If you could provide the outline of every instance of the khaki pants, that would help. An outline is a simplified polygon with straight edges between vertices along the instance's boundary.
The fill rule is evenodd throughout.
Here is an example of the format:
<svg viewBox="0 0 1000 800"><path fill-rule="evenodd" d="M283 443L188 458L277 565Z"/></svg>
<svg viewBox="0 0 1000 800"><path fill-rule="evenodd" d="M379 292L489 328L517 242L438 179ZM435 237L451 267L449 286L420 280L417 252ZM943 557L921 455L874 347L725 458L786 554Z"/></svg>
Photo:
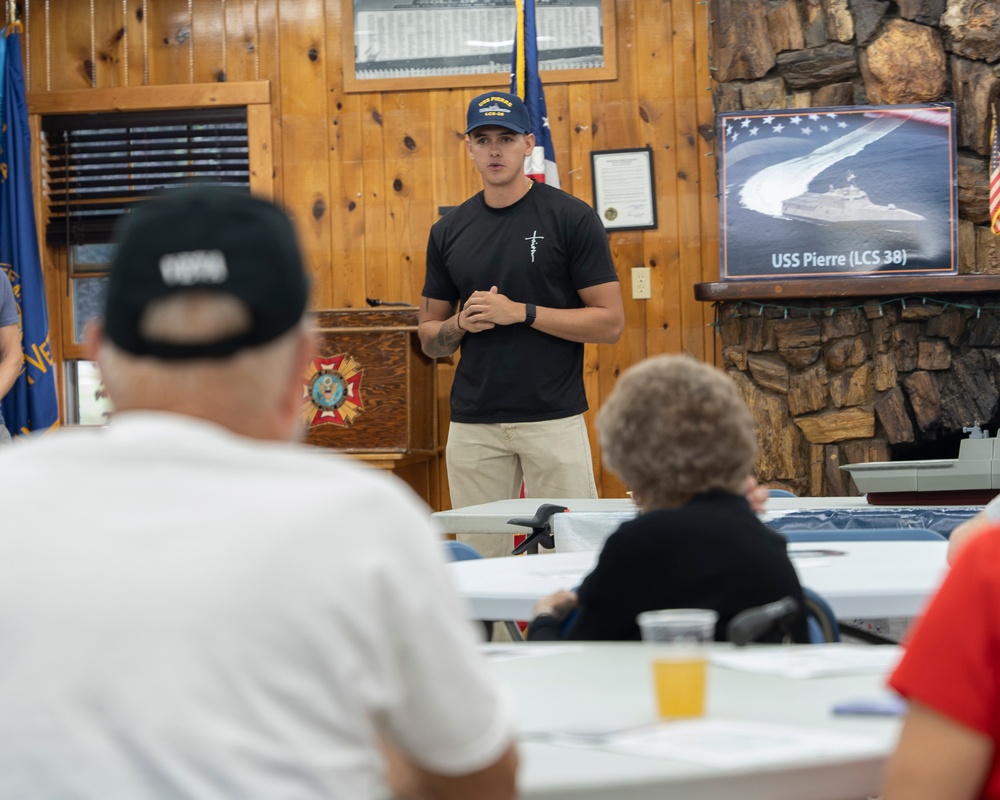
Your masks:
<svg viewBox="0 0 1000 800"><path fill-rule="evenodd" d="M523 477L526 497L549 498L597 498L590 446L583 415L538 422L482 424L451 423L446 451L446 457L452 508L456 508L518 497ZM509 555L513 545L513 534L459 534L459 540L466 542L488 557Z"/></svg>
<svg viewBox="0 0 1000 800"><path fill-rule="evenodd" d="M551 498L597 498L590 446L583 415L539 422L483 424L451 423L446 450L446 457L452 508L456 508L519 497L523 478L526 497ZM473 547L486 557L507 556L513 547L513 534L495 533L491 534L459 534L457 538ZM497 642L511 641L511 637L504 625L494 625L492 641Z"/></svg>

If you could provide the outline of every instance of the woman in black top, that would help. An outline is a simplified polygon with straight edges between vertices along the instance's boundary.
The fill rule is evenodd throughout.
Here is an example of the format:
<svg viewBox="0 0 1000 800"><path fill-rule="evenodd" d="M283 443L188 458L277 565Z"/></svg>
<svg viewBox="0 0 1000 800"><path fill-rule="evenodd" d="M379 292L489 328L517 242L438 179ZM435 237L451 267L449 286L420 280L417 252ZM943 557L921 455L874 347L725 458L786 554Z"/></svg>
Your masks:
<svg viewBox="0 0 1000 800"><path fill-rule="evenodd" d="M628 640L641 638L635 617L643 610L684 607L713 609L720 613L715 638L723 641L727 624L740 611L791 596L804 608L801 586L786 551L786 540L759 521L746 496L756 451L753 420L733 381L721 371L686 356L662 356L644 360L624 373L597 416L604 463L630 487L641 514L623 525L607 539L596 566L576 592L562 591L539 601L528 631L528 639ZM799 642L809 642L804 612L792 624L792 637Z"/></svg>

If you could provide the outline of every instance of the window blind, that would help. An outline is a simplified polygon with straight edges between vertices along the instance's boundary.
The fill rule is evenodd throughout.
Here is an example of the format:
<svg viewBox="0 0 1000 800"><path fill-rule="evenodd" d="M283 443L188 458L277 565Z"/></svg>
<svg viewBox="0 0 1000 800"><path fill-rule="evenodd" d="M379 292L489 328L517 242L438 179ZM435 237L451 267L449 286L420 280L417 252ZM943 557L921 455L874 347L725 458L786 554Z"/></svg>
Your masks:
<svg viewBox="0 0 1000 800"><path fill-rule="evenodd" d="M129 209L163 189L207 181L249 189L249 149L246 107L210 108L56 115L42 118L42 152L43 189L48 209L45 240L50 244L95 244L111 242L115 225Z"/></svg>

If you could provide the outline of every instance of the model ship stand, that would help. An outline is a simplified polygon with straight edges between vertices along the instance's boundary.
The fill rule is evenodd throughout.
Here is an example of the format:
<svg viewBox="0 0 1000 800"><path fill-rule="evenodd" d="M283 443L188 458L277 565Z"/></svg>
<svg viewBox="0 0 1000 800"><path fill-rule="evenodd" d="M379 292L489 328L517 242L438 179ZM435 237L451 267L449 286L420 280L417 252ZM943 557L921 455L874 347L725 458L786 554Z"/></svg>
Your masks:
<svg viewBox="0 0 1000 800"><path fill-rule="evenodd" d="M875 462L847 465L840 467L851 475L859 491L867 495L868 503L874 505L984 505L1000 492L1000 438L992 437L976 423L971 427L962 428L970 436L961 441L958 458L891 462Z"/></svg>

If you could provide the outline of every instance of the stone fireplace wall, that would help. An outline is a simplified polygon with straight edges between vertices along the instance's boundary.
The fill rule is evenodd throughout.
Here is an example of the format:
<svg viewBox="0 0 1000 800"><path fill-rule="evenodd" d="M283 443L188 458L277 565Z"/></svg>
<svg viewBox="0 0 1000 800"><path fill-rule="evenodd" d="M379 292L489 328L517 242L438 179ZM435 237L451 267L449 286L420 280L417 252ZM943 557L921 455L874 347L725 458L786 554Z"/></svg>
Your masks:
<svg viewBox="0 0 1000 800"><path fill-rule="evenodd" d="M1000 2L993 0L736 0L711 0L712 71L717 111L752 110L953 101L957 108L960 273L1000 273L999 240L988 229L988 162L991 109L1000 91Z"/></svg>
<svg viewBox="0 0 1000 800"><path fill-rule="evenodd" d="M755 300L725 301L717 306L724 366L738 384L757 421L761 446L757 475L765 484L789 487L801 495L842 495L856 492L841 464L897 459L920 446L961 438L963 427L996 420L1000 393L1000 295L966 294L947 296L949 277L940 276L941 290L928 298L892 296L776 302L766 290ZM1000 274L1000 240L988 226L988 166L991 113L1000 91L1000 1L969 0L710 0L714 98L717 111L755 110L951 101L956 104L960 274Z"/></svg>
<svg viewBox="0 0 1000 800"><path fill-rule="evenodd" d="M788 487L800 495L837 496L857 493L849 476L839 468L842 464L892 460L891 452L953 439L954 452L936 457L955 457L962 428L996 421L1000 404L1000 298L999 294L844 300L797 301L793 304L745 301L719 305L719 325L725 369L734 378L755 419L761 448L755 471L763 484Z"/></svg>

